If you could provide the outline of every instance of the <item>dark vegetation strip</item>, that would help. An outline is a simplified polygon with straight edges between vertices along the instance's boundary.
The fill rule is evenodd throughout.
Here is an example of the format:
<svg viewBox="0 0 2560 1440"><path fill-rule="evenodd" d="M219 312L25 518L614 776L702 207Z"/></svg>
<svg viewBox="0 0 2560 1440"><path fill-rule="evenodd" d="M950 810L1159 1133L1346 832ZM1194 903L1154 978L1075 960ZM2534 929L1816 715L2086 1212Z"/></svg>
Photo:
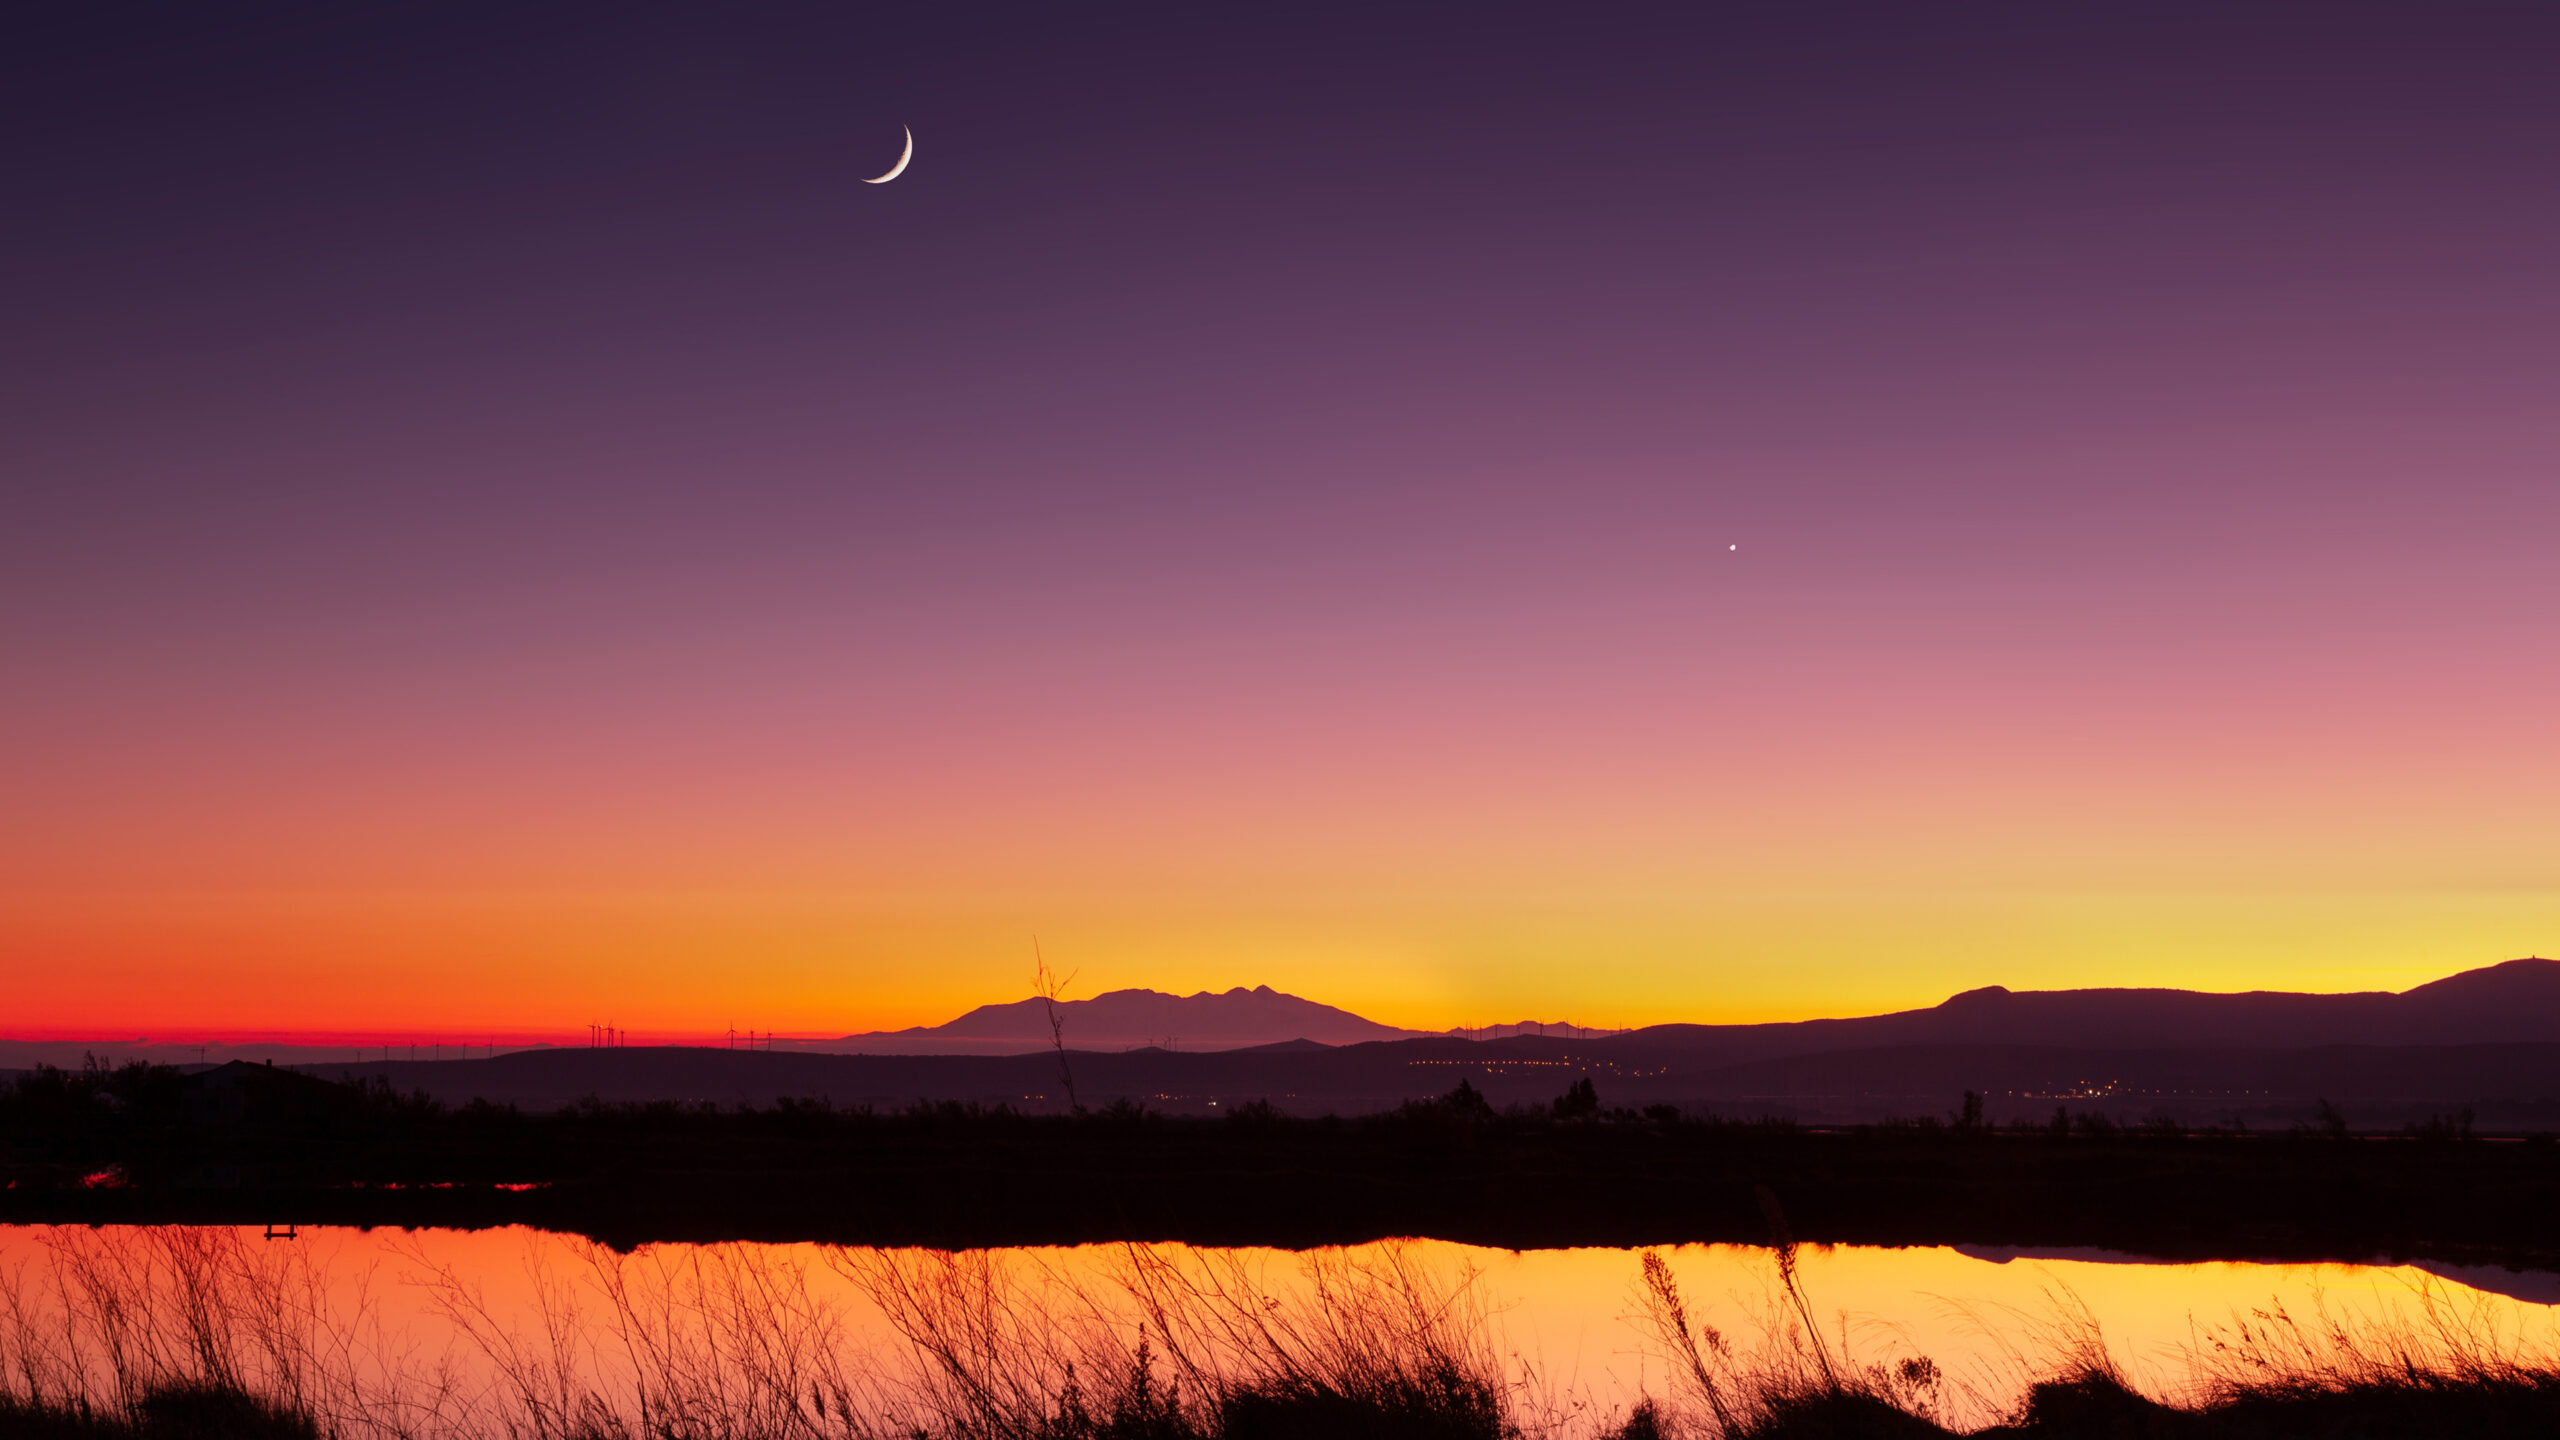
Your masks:
<svg viewBox="0 0 2560 1440"><path fill-rule="evenodd" d="M0 1394L0 1436L10 1440L320 1440L321 1430L314 1418L227 1385L174 1385L147 1391L128 1405L99 1407L67 1401L33 1400Z"/></svg>
<svg viewBox="0 0 2560 1440"><path fill-rule="evenodd" d="M1496 1111L1469 1087L1373 1116L1295 1120L1254 1104L1218 1120L1167 1117L1129 1104L1067 1117L945 1104L881 1113L800 1102L747 1110L665 1103L530 1113L480 1104L449 1107L372 1083L343 1084L243 1065L197 1075L138 1066L26 1075L0 1095L0 1222L537 1226L609 1241L754 1239L974 1246L1129 1239L1302 1246L1412 1235L1520 1248L1761 1239L1755 1186L1783 1193L1804 1238L1831 1243L2106 1247L2166 1258L2422 1259L2560 1269L2560 1148L2547 1139L2484 1140L2457 1117L2379 1137L2326 1126L2277 1134L2116 1126L2093 1114L1996 1127L1960 1105L1947 1117L1832 1131L1655 1109L1609 1109L1585 1082L1550 1106Z"/></svg>

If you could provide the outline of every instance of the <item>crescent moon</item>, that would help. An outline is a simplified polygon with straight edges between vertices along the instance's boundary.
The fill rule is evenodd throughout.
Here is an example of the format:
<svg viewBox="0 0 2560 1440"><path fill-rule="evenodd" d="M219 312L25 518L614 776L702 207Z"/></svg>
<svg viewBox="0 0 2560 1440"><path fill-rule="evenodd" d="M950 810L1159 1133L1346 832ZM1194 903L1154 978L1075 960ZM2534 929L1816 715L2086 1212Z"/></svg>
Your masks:
<svg viewBox="0 0 2560 1440"><path fill-rule="evenodd" d="M914 155L914 145L911 127L901 127L906 129L905 147L898 161L886 172L880 176L867 178L863 183L874 184L883 184L898 178L908 166Z"/></svg>

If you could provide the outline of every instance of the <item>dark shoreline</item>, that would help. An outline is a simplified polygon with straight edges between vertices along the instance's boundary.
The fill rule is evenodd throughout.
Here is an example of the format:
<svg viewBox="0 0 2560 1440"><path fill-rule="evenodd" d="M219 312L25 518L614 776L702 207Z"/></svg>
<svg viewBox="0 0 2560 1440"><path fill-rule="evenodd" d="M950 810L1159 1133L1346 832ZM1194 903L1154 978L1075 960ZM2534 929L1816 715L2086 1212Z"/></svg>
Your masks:
<svg viewBox="0 0 2560 1440"><path fill-rule="evenodd" d="M864 1135L758 1147L756 1156L703 1154L693 1145L563 1146L551 1175L514 1190L478 1179L329 1185L146 1186L0 1189L0 1223L319 1225L473 1228L519 1225L586 1235L621 1248L657 1241L809 1241L958 1248L1145 1240L1299 1248L1412 1235L1513 1249L1769 1241L1756 1187L1779 1194L1797 1239L1812 1243L2102 1249L2162 1260L2413 1261L2560 1271L2560 1156L2542 1144L2277 1137L2080 1138L1899 1132L1772 1132L1699 1124L1489 1126L1475 1136L1379 1133L1380 1127L1283 1121L1289 1133L1237 1137L1225 1123L1148 1119L1121 1135L1078 1121L1018 1121L986 1134L916 1134L890 1123Z"/></svg>
<svg viewBox="0 0 2560 1440"><path fill-rule="evenodd" d="M1824 1130L1652 1108L1606 1108L1587 1080L1548 1104L1497 1109L1470 1086L1374 1115L1299 1119L1253 1104L1216 1119L1164 1115L1128 1102L1069 1116L944 1103L884 1112L794 1101L768 1108L594 1103L542 1113L396 1094L380 1081L348 1084L236 1064L197 1076L144 1067L28 1076L0 1096L0 1223L324 1225L475 1228L518 1224L587 1235L623 1248L653 1241L816 1241L957 1248L1147 1240L1298 1248L1410 1235L1518 1249L1770 1240L1758 1191L1777 1194L1799 1240L1818 1243L2101 1249L2163 1259L2402 1260L2560 1271L2560 1144L2547 1137L2486 1138L2458 1114L2386 1135L2355 1135L2333 1111L2316 1132L2187 1131L2165 1121L2128 1129L2094 1113L1993 1127L1971 1099L1952 1117Z"/></svg>

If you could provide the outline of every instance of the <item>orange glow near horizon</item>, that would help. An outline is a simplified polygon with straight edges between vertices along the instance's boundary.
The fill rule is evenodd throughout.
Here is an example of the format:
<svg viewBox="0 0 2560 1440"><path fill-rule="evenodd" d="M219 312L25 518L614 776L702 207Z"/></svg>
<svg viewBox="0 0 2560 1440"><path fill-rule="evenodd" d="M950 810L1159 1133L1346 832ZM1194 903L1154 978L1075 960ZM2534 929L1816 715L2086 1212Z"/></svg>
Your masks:
<svg viewBox="0 0 2560 1440"><path fill-rule="evenodd" d="M44 957L13 974L10 1036L152 1036L191 1041L333 1036L327 1043L578 1040L586 1023L611 1023L652 1044L710 1040L733 1028L816 1037L943 1022L972 1007L1028 994L1030 936L1074 982L1071 999L1132 986L1187 993L1264 983L1388 1023L1426 1030L1528 1019L1595 1025L1786 1020L1923 1007L1981 983L2026 988L2150 984L2202 989L2395 990L2529 952L2544 906L2532 895L1718 896L1703 900L1519 896L1427 906L1366 900L1326 907L1281 899L1188 906L1172 917L1010 897L935 909L784 896L345 896L10 908L0 926L12 955Z"/></svg>
<svg viewBox="0 0 2560 1440"><path fill-rule="evenodd" d="M1142 667L1128 697L1056 730L1013 714L1037 694L1028 682L967 713L909 715L863 750L740 686L646 710L609 746L523 718L447 739L406 714L318 711L281 735L204 728L63 742L54 764L17 787L17 820L0 835L0 955L8 1032L576 1036L591 1021L669 1037L747 1029L823 1036L932 1023L1028 993L1034 936L1081 997L1126 986L1185 992L1261 984L1423 1030L1530 1019L1601 1026L1798 1019L1922 1007L1978 985L2392 990L2560 945L2560 833L2547 823L2560 765L2533 692L2549 675L2408 647L2396 659L2477 703L2432 714L2356 697L2362 669L2288 693L2206 639L2137 682L2096 652L2038 676L1918 676L1903 644L1826 623L1796 637L1838 673L1750 639L1729 678L1675 677L1646 694L1611 667L1584 692L1541 690L1498 668L1440 695L1364 678L1356 722L1265 677L1206 711L1174 705L1172 674ZM1904 696L1891 711L1854 703L1867 692Z"/></svg>

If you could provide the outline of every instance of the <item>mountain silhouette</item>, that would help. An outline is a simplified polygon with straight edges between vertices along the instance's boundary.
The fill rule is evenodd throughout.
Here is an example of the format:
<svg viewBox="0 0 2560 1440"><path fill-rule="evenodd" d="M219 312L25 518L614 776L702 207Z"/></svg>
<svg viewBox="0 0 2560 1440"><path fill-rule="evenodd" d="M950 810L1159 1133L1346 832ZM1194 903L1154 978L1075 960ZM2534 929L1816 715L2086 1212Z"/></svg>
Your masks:
<svg viewBox="0 0 2560 1440"><path fill-rule="evenodd" d="M1960 993L1932 1008L1864 1017L1753 1025L1666 1024L1639 1029L1611 1042L1625 1049L1731 1063L1840 1050L1947 1044L2025 1045L2087 1049L2294 1049L2329 1046L2393 1046L2560 1042L2560 962L2535 957L2467 971L2402 992L2303 993L2263 991L2232 993L2120 988L2018 992L1995 985Z"/></svg>
<svg viewBox="0 0 2560 1440"><path fill-rule="evenodd" d="M1961 992L1930 1008L1870 1016L1742 1025L1672 1023L1582 1040L1689 1065L1734 1064L1834 1051L1965 1044L2123 1050L2560 1043L2560 962L2536 956L2467 971L2399 993L2211 992L2156 988L2015 991L1996 985ZM1147 989L1125 989L1056 1004L1068 1050L1224 1051L1303 1041L1339 1046L1457 1034L1397 1029L1334 1007L1260 986L1180 996ZM1014 1055L1052 1047L1048 1004L1034 998L979 1007L943 1025L784 1044L802 1052L901 1055Z"/></svg>
<svg viewBox="0 0 2560 1440"><path fill-rule="evenodd" d="M1966 1089L1986 1094L1997 1118L2047 1117L2057 1105L2114 1111L2127 1121L2170 1112L2198 1123L2288 1124L2329 1098L2363 1123L2395 1124L2477 1104L2483 1123L2533 1131L2560 1128L2560 962L2531 958L2470 971L2395 994L2211 993L2158 989L2017 992L1994 986L1964 992L1926 1010L1761 1026L1665 1025L1616 1034L1418 1035L1264 987L1180 996L1131 989L1059 1004L1078 1089L1089 1106L1121 1099L1198 1115L1263 1098L1295 1113L1364 1114L1468 1083L1497 1104L1547 1104L1577 1077L1593 1079L1609 1105L1673 1104L1830 1123L1945 1111ZM793 1096L886 1109L941 1099L1051 1111L1066 1104L1041 1000L981 1007L944 1026L753 1050L671 1047L540 1050L482 1059L310 1066L331 1078L379 1075L397 1089L550 1108L587 1098L769 1104Z"/></svg>
<svg viewBox="0 0 2560 1440"><path fill-rule="evenodd" d="M1088 999L1055 1002L1064 1043L1069 1049L1114 1051L1153 1048L1174 1051L1238 1050L1304 1041L1327 1047L1410 1038L1420 1035L1264 986L1182 996L1143 988L1113 990ZM1051 1005L1037 996L1013 1002L980 1006L943 1025L854 1035L827 1042L802 1042L792 1047L806 1052L919 1055L930 1054L1023 1054L1052 1048Z"/></svg>

